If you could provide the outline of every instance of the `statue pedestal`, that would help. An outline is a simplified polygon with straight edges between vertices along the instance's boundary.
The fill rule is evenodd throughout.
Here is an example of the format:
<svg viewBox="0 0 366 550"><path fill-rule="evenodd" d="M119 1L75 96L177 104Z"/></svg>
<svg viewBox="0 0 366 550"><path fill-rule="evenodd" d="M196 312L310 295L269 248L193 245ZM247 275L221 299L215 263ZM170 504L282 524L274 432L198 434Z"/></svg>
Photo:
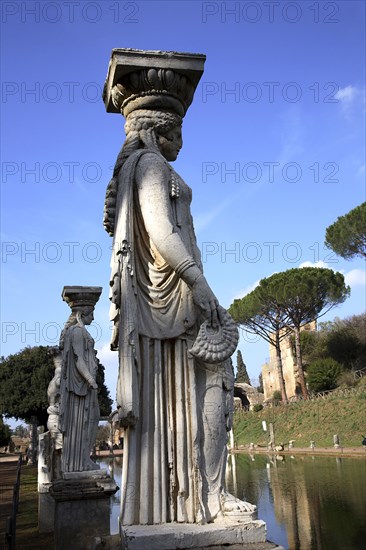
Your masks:
<svg viewBox="0 0 366 550"><path fill-rule="evenodd" d="M55 520L54 524L55 542L55 550L69 550L73 548L80 550L90 550L92 541L97 537L110 535L110 498L118 489L116 483L103 471L98 470L90 472L75 472L63 474L63 479L55 481L50 489L50 493L55 501Z"/></svg>
<svg viewBox="0 0 366 550"><path fill-rule="evenodd" d="M191 549L204 548L222 545L228 546L236 544L261 543L266 541L266 523L260 520L255 520L245 523L223 519L206 525L174 523L158 525L141 525L121 527L122 548L128 550L154 550Z"/></svg>
<svg viewBox="0 0 366 550"><path fill-rule="evenodd" d="M137 525L121 528L121 538L118 534L107 537L96 537L94 541L93 550L219 550L284 550L284 548L266 540L266 525L263 521L255 520L243 523L223 519L214 523L204 525L172 523L157 525Z"/></svg>
<svg viewBox="0 0 366 550"><path fill-rule="evenodd" d="M38 500L38 529L40 533L49 533L54 531L54 520L55 502L49 492L49 488L45 488L43 491L39 491Z"/></svg>
<svg viewBox="0 0 366 550"><path fill-rule="evenodd" d="M40 533L46 533L53 532L54 528L54 513L55 503L49 492L52 485L53 457L54 455L54 442L50 432L49 431L39 435L38 460L38 528Z"/></svg>

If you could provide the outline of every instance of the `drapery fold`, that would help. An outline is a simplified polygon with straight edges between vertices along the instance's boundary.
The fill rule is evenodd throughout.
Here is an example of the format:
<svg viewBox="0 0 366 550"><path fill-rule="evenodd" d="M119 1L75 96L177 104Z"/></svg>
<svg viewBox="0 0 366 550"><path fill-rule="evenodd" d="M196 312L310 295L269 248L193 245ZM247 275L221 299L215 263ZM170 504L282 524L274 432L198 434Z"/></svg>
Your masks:
<svg viewBox="0 0 366 550"><path fill-rule="evenodd" d="M193 358L189 358L186 340L181 339L161 341L141 336L139 340L141 369L140 386L140 420L135 428L129 428L126 432L126 445L127 451L124 455L122 481L122 508L121 521L123 525L163 523L172 521L183 522L194 522L202 519L199 493L201 489L200 477L197 471L199 460L199 452L195 397L196 393Z"/></svg>
<svg viewBox="0 0 366 550"><path fill-rule="evenodd" d="M178 522L198 523L211 521L220 513L220 496L223 490L227 432L227 393L223 381L226 375L230 378L230 362L208 369L204 363L194 358L189 352L198 333L197 313L190 288L160 254L145 227L135 179L136 167L143 154L150 153L149 161L165 162L168 168L165 173L179 183L179 198L171 196L169 176L160 182L160 193L166 193L164 214L184 245L188 255L201 268L201 260L195 237L190 208L191 190L156 151L144 149L131 154L121 169L117 194L115 234L113 244L111 286L111 319L115 324L111 348L119 350L119 374L117 386L117 400L121 425L125 427L125 435L121 495L121 525L127 525ZM158 193L156 203L147 205L159 212ZM147 181L142 185L154 183Z"/></svg>

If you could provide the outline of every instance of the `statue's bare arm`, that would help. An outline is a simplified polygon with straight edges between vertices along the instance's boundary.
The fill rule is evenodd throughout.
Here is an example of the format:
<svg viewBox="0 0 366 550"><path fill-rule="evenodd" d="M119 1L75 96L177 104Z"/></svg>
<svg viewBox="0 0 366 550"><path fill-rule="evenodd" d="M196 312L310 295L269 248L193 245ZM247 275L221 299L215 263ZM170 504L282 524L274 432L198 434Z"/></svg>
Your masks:
<svg viewBox="0 0 366 550"><path fill-rule="evenodd" d="M76 367L81 376L87 381L91 388L96 389L98 388L96 382L91 374L84 358L85 350L85 336L84 329L80 327L75 327L73 331L72 348L76 357L75 360Z"/></svg>
<svg viewBox="0 0 366 550"><path fill-rule="evenodd" d="M179 234L174 231L174 225L172 217L169 193L169 168L157 155L147 153L139 160L136 170L136 181L140 206L146 229L151 239L161 255L173 269L179 271L179 267L186 261L188 267L181 272L180 276L191 288L193 299L203 318L210 320L214 326L217 322L217 311L218 301L209 286L199 266L189 261L190 256ZM185 223L191 223L189 219Z"/></svg>

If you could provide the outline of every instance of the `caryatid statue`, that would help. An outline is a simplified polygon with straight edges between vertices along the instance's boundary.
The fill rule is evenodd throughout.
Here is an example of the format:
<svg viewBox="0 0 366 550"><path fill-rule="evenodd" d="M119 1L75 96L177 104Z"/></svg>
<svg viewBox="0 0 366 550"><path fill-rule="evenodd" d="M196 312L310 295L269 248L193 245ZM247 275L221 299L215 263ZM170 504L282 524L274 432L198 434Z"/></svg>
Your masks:
<svg viewBox="0 0 366 550"><path fill-rule="evenodd" d="M212 291L204 275L190 209L192 190L171 166L182 146L182 122L203 71L205 55L180 53L116 49L112 53L104 94L107 112L121 113L125 118L126 139L118 157L106 194L104 224L113 241L110 284L111 316L114 326L111 348L119 351L119 373L117 391L120 423L125 429L120 521L122 525L154 524L174 522L205 523L226 515L243 513L251 521L256 507L238 500L226 492L224 483L227 451L227 434L231 427L234 378L230 358L238 342L237 328Z"/></svg>
<svg viewBox="0 0 366 550"><path fill-rule="evenodd" d="M49 353L53 358L55 369L54 376L48 386L47 393L49 405L47 409L48 416L47 425L52 441L52 459L51 463L52 467L52 479L60 478L61 469L60 460L62 445L62 435L59 424L60 410L60 399L62 368L62 355L58 346L50 348Z"/></svg>
<svg viewBox="0 0 366 550"><path fill-rule="evenodd" d="M102 287L64 286L62 297L71 308L71 313L61 334L59 346L62 354L62 368L60 386L59 426L63 436L61 463L61 472L79 472L100 469L98 465L91 460L90 455L95 442L100 414L98 401L96 377L98 368L94 346L94 340L84 326L91 324L94 318L93 314L95 305L99 299Z"/></svg>

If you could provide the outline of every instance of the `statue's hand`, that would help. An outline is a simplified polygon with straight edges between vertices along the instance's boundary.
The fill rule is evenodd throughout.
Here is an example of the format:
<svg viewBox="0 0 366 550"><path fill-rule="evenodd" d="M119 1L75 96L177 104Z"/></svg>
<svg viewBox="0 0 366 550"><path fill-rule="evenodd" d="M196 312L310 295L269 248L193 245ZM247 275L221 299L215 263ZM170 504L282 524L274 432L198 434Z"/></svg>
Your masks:
<svg viewBox="0 0 366 550"><path fill-rule="evenodd" d="M93 379L92 379L88 381L89 383L90 388L93 389L98 389L98 386L95 380Z"/></svg>
<svg viewBox="0 0 366 550"><path fill-rule="evenodd" d="M215 328L217 327L219 321L217 307L219 303L216 297L209 286L202 273L195 281L192 287L193 300L195 304L198 308L200 312L202 317L202 321L207 320L212 327Z"/></svg>

